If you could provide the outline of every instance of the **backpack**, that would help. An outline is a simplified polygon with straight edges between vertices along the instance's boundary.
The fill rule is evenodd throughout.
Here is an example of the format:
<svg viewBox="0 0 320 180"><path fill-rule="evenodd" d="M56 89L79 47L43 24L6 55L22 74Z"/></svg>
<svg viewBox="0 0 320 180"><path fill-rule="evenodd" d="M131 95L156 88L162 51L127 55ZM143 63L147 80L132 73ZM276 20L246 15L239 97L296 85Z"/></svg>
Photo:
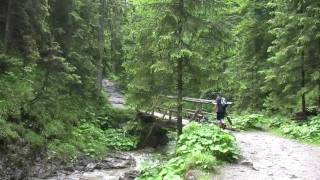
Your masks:
<svg viewBox="0 0 320 180"><path fill-rule="evenodd" d="M221 99L221 103L223 111L226 112L226 111L227 105L228 107L227 101L223 96Z"/></svg>

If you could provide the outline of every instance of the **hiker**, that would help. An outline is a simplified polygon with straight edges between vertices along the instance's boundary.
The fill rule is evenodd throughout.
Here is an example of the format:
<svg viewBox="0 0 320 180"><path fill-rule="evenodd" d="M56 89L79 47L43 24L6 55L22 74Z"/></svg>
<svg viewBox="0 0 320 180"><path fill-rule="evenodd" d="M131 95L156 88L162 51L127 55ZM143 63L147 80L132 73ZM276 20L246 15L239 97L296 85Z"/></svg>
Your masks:
<svg viewBox="0 0 320 180"><path fill-rule="evenodd" d="M216 103L215 108L217 116L217 123L219 127L224 128L226 127L224 120L225 115L226 111L227 104L226 99L222 97L218 94L216 99Z"/></svg>

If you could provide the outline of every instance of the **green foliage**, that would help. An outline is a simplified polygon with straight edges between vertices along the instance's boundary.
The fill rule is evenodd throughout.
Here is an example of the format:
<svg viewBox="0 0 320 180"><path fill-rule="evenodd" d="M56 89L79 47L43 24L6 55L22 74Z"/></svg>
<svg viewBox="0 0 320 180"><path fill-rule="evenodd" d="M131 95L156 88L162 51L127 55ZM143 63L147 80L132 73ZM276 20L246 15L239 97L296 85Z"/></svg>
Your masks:
<svg viewBox="0 0 320 180"><path fill-rule="evenodd" d="M219 55L227 43L229 37L229 25L225 19L229 19L228 10L234 7L230 3L223 1L215 1L205 0L200 3L195 1L157 0L150 6L150 1L137 1L133 3L128 15L128 22L125 27L125 46L126 59L124 65L128 78L128 101L133 107L149 109L157 105L159 96L164 94L168 95L176 94L176 81L177 71L181 70L183 75L182 81L184 85L183 90L185 94L200 95L201 88L210 86L218 82L218 78L223 76L219 71L223 66L225 58ZM178 62L182 62L182 67L178 69Z"/></svg>
<svg viewBox="0 0 320 180"><path fill-rule="evenodd" d="M131 150L136 148L137 143L137 138L125 134L122 130L118 129L109 129L103 130L93 124L89 123L86 123L74 129L70 135L62 141L56 140L49 145L49 154L51 158L57 158L66 159L75 158L80 155L86 155L94 157L99 157L105 154L109 150Z"/></svg>
<svg viewBox="0 0 320 180"><path fill-rule="evenodd" d="M236 10L238 16L241 16L238 23L235 23L234 32L234 41L235 47L231 51L232 58L227 67L224 71L229 82L223 84L223 91L232 91L227 93L238 102L234 104L236 105L238 109L263 109L264 99L268 94L261 89L264 84L265 75L260 72L266 68L266 61L268 57L268 53L267 51L274 37L268 30L270 26L267 22L272 18L272 9L268 8L267 3L268 5L269 0L249 0L245 1L238 1L240 6Z"/></svg>
<svg viewBox="0 0 320 180"><path fill-rule="evenodd" d="M20 137L18 133L16 132L12 126L12 124L8 123L3 119L2 119L0 115L0 142L3 141L7 142L19 140L17 139Z"/></svg>
<svg viewBox="0 0 320 180"><path fill-rule="evenodd" d="M74 160L80 155L80 151L78 150L76 146L70 143L64 142L58 141L60 140L55 140L55 141L49 144L48 147L48 157L49 159L53 159L57 158L65 161L70 160Z"/></svg>
<svg viewBox="0 0 320 180"><path fill-rule="evenodd" d="M240 116L235 117L233 122L236 129L242 130L257 129L261 129L267 121L267 120L264 115L260 114L250 114L246 115Z"/></svg>
<svg viewBox="0 0 320 180"><path fill-rule="evenodd" d="M143 170L143 174L138 178L142 180L147 179L168 179L172 178L177 179L183 179L184 175L188 170L193 169L197 169L209 171L215 170L216 167L219 163L219 161L231 161L236 160L239 156L239 152L236 145L235 138L231 135L217 127L213 125L202 125L198 123L189 123L183 130L183 134L181 134L177 143L176 151L173 157L161 165L157 165L154 167L149 167Z"/></svg>
<svg viewBox="0 0 320 180"><path fill-rule="evenodd" d="M114 123L113 119L124 118L120 121L125 121L129 118L121 112L108 108L114 116L100 113L107 102L100 94L96 85L97 72L106 66L106 56L99 58L98 42L99 16L106 20L107 13L100 11L101 2L93 2L85 0L67 1L21 1L5 0L0 4L0 9L6 9L11 12L0 12L0 16L4 18L4 22L0 24L0 101L1 133L0 138L4 148L11 142L24 138L33 147L41 146L45 149L46 144L63 149L74 149L78 150L74 143L70 145L66 142L58 142L58 139L63 139L67 136L71 139L72 133L78 133L90 137L94 135L87 132L78 132L73 129L86 122L94 123L98 125L107 124L104 128L111 127ZM113 6L106 7L112 12L114 17L122 6L118 7L119 3L115 4L113 0ZM96 147L86 147L86 149L92 148L101 153L102 145L98 143ZM97 59L102 59L102 67L97 67ZM108 48L108 43L102 43L101 49ZM82 138L83 143L89 141ZM104 132L95 136L104 135ZM97 133L97 129L91 129Z"/></svg>
<svg viewBox="0 0 320 180"><path fill-rule="evenodd" d="M137 137L131 136L127 134L121 129L107 129L105 132L105 136L107 143L107 147L111 149L120 150L125 150L127 151L136 148L138 141Z"/></svg>
<svg viewBox="0 0 320 180"><path fill-rule="evenodd" d="M29 133L28 131L26 135L25 133L25 137L26 141L34 147L41 147L43 146L45 141L44 139L45 138L40 135L32 131L29 131Z"/></svg>
<svg viewBox="0 0 320 180"><path fill-rule="evenodd" d="M143 170L143 175L138 178L142 180L146 179L151 180L151 179L160 180L165 179L170 180L172 179L177 180L181 179L182 180L184 175L188 170L193 169L209 170L208 171L214 170L218 163L216 159L213 155L204 154L199 152L194 152L196 153L189 154L186 156L180 156L173 158L172 158L160 167L154 168L156 167L150 167Z"/></svg>
<svg viewBox="0 0 320 180"><path fill-rule="evenodd" d="M288 137L306 142L319 144L320 142L320 117L318 116L314 116L309 122L303 123L298 123L284 119L277 118L270 123L270 127L272 128L276 128L280 133ZM276 121L277 123L273 122Z"/></svg>
<svg viewBox="0 0 320 180"><path fill-rule="evenodd" d="M177 155L184 155L195 152L210 154L214 155L218 160L227 161L231 161L237 159L238 157L237 147L235 143L235 138L230 134L222 130L218 127L214 125L201 125L197 123L191 123L183 129L183 134L179 138L177 145L177 149L176 151Z"/></svg>
<svg viewBox="0 0 320 180"><path fill-rule="evenodd" d="M128 109L124 109L114 108L109 112L108 111L108 115L112 120L113 118L114 123L119 124L126 122L133 121L135 118L135 114L132 110Z"/></svg>
<svg viewBox="0 0 320 180"><path fill-rule="evenodd" d="M46 124L45 123L44 132L46 137L49 138L53 137L58 138L61 136L62 136L66 133L62 133L66 131L64 124L58 121L52 121L50 122Z"/></svg>
<svg viewBox="0 0 320 180"><path fill-rule="evenodd" d="M282 118L278 116L275 117L270 119L269 118L268 126L271 128L278 128L285 124L290 124L290 120L286 119L287 118Z"/></svg>

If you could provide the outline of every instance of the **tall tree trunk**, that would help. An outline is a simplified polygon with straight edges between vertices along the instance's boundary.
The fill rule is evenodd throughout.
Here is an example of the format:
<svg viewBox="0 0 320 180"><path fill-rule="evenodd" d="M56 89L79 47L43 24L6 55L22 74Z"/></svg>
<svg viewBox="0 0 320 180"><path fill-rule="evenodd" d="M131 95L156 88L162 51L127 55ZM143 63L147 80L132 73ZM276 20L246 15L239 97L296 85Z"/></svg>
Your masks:
<svg viewBox="0 0 320 180"><path fill-rule="evenodd" d="M99 58L96 66L97 70L96 85L97 95L99 95L101 91L102 87L102 76L103 68L102 63L104 56L104 49L105 41L104 34L105 18L106 0L100 0L100 5L101 5L100 9L99 26L98 38L99 46Z"/></svg>
<svg viewBox="0 0 320 180"><path fill-rule="evenodd" d="M177 101L177 129L178 135L182 134L182 105L183 85L183 58L179 58L178 60L177 69L177 96L178 94ZM182 17L180 17L180 19L178 25L178 30L179 44L179 48L182 48ZM179 0L179 10L182 12L184 8L184 2L183 0Z"/></svg>
<svg viewBox="0 0 320 180"><path fill-rule="evenodd" d="M113 69L113 70L115 73L115 74L119 73L117 71L117 62L118 64L116 57L117 59L116 55L115 40L116 37L115 28L113 25L113 22L111 17L109 23L110 40L110 59L112 63Z"/></svg>
<svg viewBox="0 0 320 180"><path fill-rule="evenodd" d="M301 86L303 90L305 87L305 72L304 61L304 57L305 59L304 53L302 53L302 57L301 72ZM301 110L305 115L306 113L306 105L305 92L303 92L301 99Z"/></svg>
<svg viewBox="0 0 320 180"><path fill-rule="evenodd" d="M11 35L11 22L12 6L13 0L8 0L8 4L7 8L6 19L5 31L4 40L4 52L7 52L9 44L9 42Z"/></svg>
<svg viewBox="0 0 320 180"><path fill-rule="evenodd" d="M183 82L182 73L183 69L182 58L180 58L178 59L177 72L177 92L178 96L177 99L177 127L178 135L182 134L182 100Z"/></svg>
<svg viewBox="0 0 320 180"><path fill-rule="evenodd" d="M320 111L320 80L318 83L318 108Z"/></svg>

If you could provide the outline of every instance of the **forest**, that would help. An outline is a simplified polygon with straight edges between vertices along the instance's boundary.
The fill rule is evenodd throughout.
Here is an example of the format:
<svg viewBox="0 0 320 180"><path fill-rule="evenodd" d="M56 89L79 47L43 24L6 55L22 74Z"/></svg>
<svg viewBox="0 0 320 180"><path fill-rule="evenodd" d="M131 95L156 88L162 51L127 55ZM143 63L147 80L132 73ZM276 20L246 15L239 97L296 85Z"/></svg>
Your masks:
<svg viewBox="0 0 320 180"><path fill-rule="evenodd" d="M183 180L232 179L236 180L259 179L320 179L320 1L314 0L1 0L0 7L0 180L40 179L57 180L63 179L130 180ZM223 97L229 102L224 127L218 125L216 114L219 108L218 95Z"/></svg>

